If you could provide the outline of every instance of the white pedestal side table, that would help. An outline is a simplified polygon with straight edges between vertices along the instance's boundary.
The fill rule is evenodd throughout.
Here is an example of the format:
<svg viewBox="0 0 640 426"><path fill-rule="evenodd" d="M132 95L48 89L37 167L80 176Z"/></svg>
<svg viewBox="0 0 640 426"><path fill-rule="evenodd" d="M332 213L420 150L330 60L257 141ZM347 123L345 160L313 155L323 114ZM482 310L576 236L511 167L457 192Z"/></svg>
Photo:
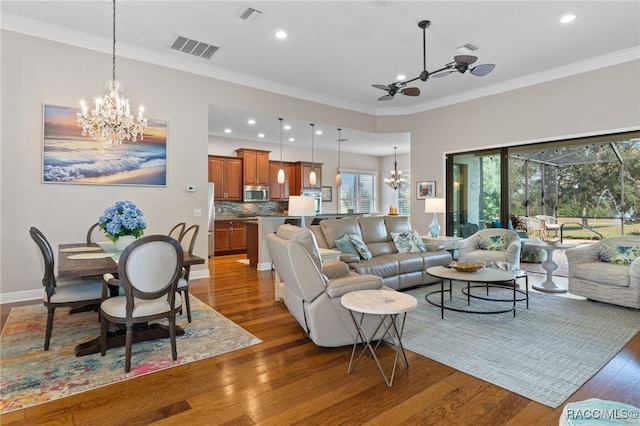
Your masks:
<svg viewBox="0 0 640 426"><path fill-rule="evenodd" d="M553 250L564 250L576 247L575 245L569 244L549 244L541 240L532 239L524 243L529 246L545 250L547 253L546 260L541 265L546 272L546 279L543 283L532 285L532 288L540 291L556 293L564 293L568 290L559 286L553 281L553 273L558 267L557 263L553 260Z"/></svg>
<svg viewBox="0 0 640 426"><path fill-rule="evenodd" d="M353 347L348 369L348 373L351 374L364 354L369 351L386 383L390 387L393 382L398 358L400 355L405 366L408 369L408 363L401 339L407 312L417 307L417 301L413 296L399 292L386 290L361 290L351 292L342 296L341 303L350 313L358 332ZM388 337L396 350L390 378L386 375L375 352L382 341ZM379 324L369 336L363 326L365 315L377 315L380 319ZM358 344L358 336L362 342L363 348L354 363L355 354ZM378 343L373 347L372 343L374 338L380 329L384 331Z"/></svg>

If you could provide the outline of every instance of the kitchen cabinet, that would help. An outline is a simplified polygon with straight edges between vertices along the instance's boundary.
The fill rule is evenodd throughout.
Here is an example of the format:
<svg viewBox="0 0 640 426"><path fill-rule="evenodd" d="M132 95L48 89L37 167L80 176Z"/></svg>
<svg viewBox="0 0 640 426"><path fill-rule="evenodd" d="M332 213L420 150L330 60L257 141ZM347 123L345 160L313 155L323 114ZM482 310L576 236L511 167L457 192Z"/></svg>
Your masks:
<svg viewBox="0 0 640 426"><path fill-rule="evenodd" d="M256 150L241 148L242 149L236 149L237 156L243 160L243 185L269 185L269 155L270 151Z"/></svg>
<svg viewBox="0 0 640 426"><path fill-rule="evenodd" d="M217 255L232 254L245 253L247 249L247 225L245 220L215 220L214 232L215 246L214 254Z"/></svg>
<svg viewBox="0 0 640 426"><path fill-rule="evenodd" d="M297 195L294 191L294 164L289 162L282 162L282 166L285 174L285 181L283 184L279 184L277 180L277 175L280 168L280 161L270 161L269 166L269 176L270 200L288 200L290 195Z"/></svg>
<svg viewBox="0 0 640 426"><path fill-rule="evenodd" d="M321 190L322 182L322 163L300 162L294 163L295 169L295 176L294 189L293 193L297 195L301 193L302 190L307 189L312 189ZM312 169L316 172L316 184L312 186L309 181L309 176Z"/></svg>
<svg viewBox="0 0 640 426"><path fill-rule="evenodd" d="M217 156L209 155L209 182L214 182L214 199L219 200L242 201L242 177L243 161L241 158Z"/></svg>

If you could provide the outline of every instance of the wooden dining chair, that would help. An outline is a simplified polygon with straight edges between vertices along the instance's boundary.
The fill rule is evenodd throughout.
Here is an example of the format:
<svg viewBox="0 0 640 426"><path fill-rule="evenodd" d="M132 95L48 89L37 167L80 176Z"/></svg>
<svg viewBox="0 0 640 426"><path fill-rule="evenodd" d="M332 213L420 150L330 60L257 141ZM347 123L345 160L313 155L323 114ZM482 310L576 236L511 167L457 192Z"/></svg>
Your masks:
<svg viewBox="0 0 640 426"><path fill-rule="evenodd" d="M61 307L77 308L89 305L97 305L101 302L103 293L103 283L101 280L76 278L72 279L57 279L55 275L54 254L48 241L42 232L34 227L30 227L30 235L40 250L44 260L44 275L42 281L45 290L43 296L43 302L48 311L44 346L44 350L48 350L52 333L52 329L55 309Z"/></svg>
<svg viewBox="0 0 640 426"><path fill-rule="evenodd" d="M191 315L189 293L190 265L182 267L183 275L178 284L178 289L185 301L188 322L191 323ZM191 226L184 231L180 239L180 243L184 252L192 254L195 243L199 230L199 225L196 224Z"/></svg>
<svg viewBox="0 0 640 426"><path fill-rule="evenodd" d="M86 240L87 244L91 244L106 240L106 236L103 231L99 227L99 223L96 222L88 229Z"/></svg>
<svg viewBox="0 0 640 426"><path fill-rule="evenodd" d="M179 242L184 231L186 226L185 222L181 222L177 224L170 230L170 231L168 235L169 236L177 240Z"/></svg>
<svg viewBox="0 0 640 426"><path fill-rule="evenodd" d="M125 295L105 299L100 305L101 331L100 345L102 356L106 354L109 323L124 324L126 328L125 345L125 373L131 370L131 358L134 329L134 324L144 323L156 319L167 318L169 325L169 332L173 360L177 360L176 333L176 313L181 307L181 298L177 291L178 282L181 278L181 267L183 260L183 251L178 241L171 237L163 235L153 235L139 238L122 252L118 265L118 280L112 274L105 274L104 279L107 283L121 286Z"/></svg>

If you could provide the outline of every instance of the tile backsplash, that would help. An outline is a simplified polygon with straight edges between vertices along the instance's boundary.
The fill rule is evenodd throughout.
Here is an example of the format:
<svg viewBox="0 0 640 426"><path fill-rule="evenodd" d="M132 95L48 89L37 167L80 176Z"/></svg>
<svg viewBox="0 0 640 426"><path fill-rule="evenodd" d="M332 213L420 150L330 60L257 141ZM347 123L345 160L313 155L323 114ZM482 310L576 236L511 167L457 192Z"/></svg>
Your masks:
<svg viewBox="0 0 640 426"><path fill-rule="evenodd" d="M284 215L289 203L285 201L279 202L280 201L253 203L249 203L226 201L215 201L216 218L235 217L248 217L255 216L278 215Z"/></svg>

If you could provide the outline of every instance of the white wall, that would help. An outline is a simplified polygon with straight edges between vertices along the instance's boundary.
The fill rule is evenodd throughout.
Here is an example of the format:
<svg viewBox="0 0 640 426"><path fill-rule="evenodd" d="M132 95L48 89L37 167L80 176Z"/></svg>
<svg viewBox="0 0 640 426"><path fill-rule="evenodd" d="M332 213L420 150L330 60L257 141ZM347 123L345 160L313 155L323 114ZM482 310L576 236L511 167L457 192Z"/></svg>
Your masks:
<svg viewBox="0 0 640 426"><path fill-rule="evenodd" d="M123 82L126 94L134 103L145 102L148 115L169 122L167 186L162 188L41 183L42 139L42 104L75 106L80 98L102 92L104 82L110 78L112 56L2 30L1 43L1 88L0 227L0 303L40 297L42 273L37 247L28 236L29 226L36 226L44 232L54 247L61 243L83 241L88 228L109 204L118 199L131 199L141 206L149 223L147 234L166 233L178 221L200 224L206 230L206 217L193 217L194 209L206 210L207 158L211 146L207 132L208 104L214 104L373 132L410 131L412 144L411 165L412 181L437 180L438 196L444 187L444 156L446 152L622 129L640 128L639 61L445 108L403 117L378 117L330 107L131 60L118 59L118 79ZM415 229L426 230L428 220L419 204L410 218ZM198 238L195 254L205 257L207 252L206 238ZM334 184L335 165L323 173L323 184ZM192 270L194 276L206 276L208 268L204 265ZM185 185L195 185L202 190L186 193ZM326 163L332 160L317 158Z"/></svg>

